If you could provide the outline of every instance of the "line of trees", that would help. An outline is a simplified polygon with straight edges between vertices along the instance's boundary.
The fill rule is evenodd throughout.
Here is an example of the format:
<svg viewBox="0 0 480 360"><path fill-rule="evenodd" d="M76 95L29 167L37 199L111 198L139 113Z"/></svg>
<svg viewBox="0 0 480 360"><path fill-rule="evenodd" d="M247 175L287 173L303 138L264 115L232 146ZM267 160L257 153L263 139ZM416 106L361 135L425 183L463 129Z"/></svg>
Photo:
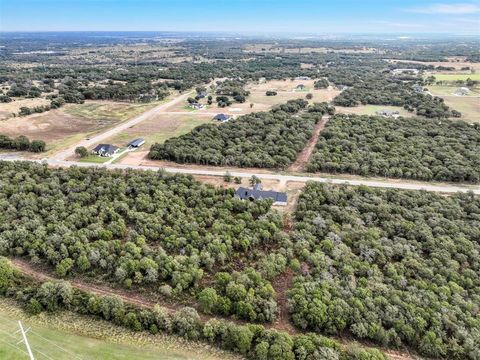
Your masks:
<svg viewBox="0 0 480 360"><path fill-rule="evenodd" d="M366 176L367 175L414 179L427 181L431 180L478 183L480 179L480 124L469 124L463 121L437 120L416 118L412 119L400 118L396 119L372 116L337 115L328 122L325 130L321 133L314 153L306 169L311 172L323 171L335 173L348 173Z"/></svg>
<svg viewBox="0 0 480 360"><path fill-rule="evenodd" d="M0 149L36 152L36 153L45 151L46 145L43 140L34 140L30 141L27 136L21 135L15 138L11 138L5 135L0 134Z"/></svg>

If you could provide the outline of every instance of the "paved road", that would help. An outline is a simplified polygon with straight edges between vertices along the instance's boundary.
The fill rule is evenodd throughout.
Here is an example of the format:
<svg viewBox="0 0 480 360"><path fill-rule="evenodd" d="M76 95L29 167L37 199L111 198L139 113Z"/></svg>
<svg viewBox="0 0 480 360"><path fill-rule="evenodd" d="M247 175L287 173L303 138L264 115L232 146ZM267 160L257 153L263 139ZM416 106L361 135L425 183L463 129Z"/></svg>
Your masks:
<svg viewBox="0 0 480 360"><path fill-rule="evenodd" d="M84 140L62 151L56 153L52 155L52 159L63 160L73 155L76 147L83 146L87 148L91 147L137 124L151 117L165 112L163 111L174 105L187 99L194 91L190 91L179 96L168 102L159 105L143 113L132 119L122 123L104 132Z"/></svg>
<svg viewBox="0 0 480 360"><path fill-rule="evenodd" d="M83 162L67 161L65 159L73 155L76 147L81 146L90 147L127 129L155 115L168 113L166 110L173 105L183 101L189 97L193 91L181 95L170 101L160 105L138 116L102 133L92 137L88 140L84 140L69 148L55 154L52 157L41 160L31 160L25 159L14 154L0 154L0 160L11 161L24 161L45 162L52 166L69 167L73 166L86 167L104 167L110 169L126 169L149 170L155 171L161 169L171 173L178 173L195 175L218 176L223 176L227 170L231 175L245 178L255 175L262 179L266 179L277 180L281 182L293 181L298 182L316 181L325 183L340 184L347 184L355 186L363 185L367 186L383 188L393 188L411 190L423 190L436 192L449 193L473 191L476 194L480 194L480 186L446 185L438 185L423 183L403 182L399 180L354 180L343 177L329 178L324 178L316 176L296 175L268 173L256 173L251 170L240 171L236 170L229 171L229 169L215 170L196 168L159 167L155 166L114 164L109 163L99 164Z"/></svg>
<svg viewBox="0 0 480 360"><path fill-rule="evenodd" d="M358 186L362 185L371 187L386 188L392 188L410 190L422 190L436 192L447 193L466 192L471 191L476 194L480 195L480 186L444 185L405 182L392 180L354 180L340 177L332 178L326 178L317 176L295 175L267 173L255 173L251 171L233 171L228 171L231 175L246 178L255 175L262 179L277 180L283 182L293 181L294 182L300 182L315 181L324 183L339 184L345 184L354 186ZM29 160L39 163L45 162L51 166L68 167L74 166L83 167L103 167L109 169L131 169L156 171L162 169L170 173L177 173L194 175L217 176L223 176L227 170L215 170L196 168L161 167L140 165L108 164L99 164L84 162L67 161L50 158L41 160ZM26 160L20 157L8 156L0 156L0 160L11 161L15 161Z"/></svg>

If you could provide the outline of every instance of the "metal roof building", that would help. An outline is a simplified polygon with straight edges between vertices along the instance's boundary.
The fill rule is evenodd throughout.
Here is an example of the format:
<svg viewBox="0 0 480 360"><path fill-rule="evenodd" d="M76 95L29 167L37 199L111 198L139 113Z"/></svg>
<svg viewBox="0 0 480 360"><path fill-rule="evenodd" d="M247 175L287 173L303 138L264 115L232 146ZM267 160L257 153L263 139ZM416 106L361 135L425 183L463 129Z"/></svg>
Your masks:
<svg viewBox="0 0 480 360"><path fill-rule="evenodd" d="M128 142L128 147L138 147L142 146L145 142L146 141L142 138L138 138L133 140L129 143Z"/></svg>

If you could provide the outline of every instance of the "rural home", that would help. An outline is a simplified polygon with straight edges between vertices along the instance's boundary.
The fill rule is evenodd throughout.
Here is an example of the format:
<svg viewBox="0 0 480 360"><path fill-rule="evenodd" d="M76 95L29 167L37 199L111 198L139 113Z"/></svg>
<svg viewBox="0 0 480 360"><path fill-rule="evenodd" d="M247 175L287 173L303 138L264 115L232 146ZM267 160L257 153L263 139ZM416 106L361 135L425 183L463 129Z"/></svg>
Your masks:
<svg viewBox="0 0 480 360"><path fill-rule="evenodd" d="M295 80L300 81L305 81L310 80L310 77L306 76L299 76L295 78Z"/></svg>
<svg viewBox="0 0 480 360"><path fill-rule="evenodd" d="M138 138L136 139L135 139L130 142L129 142L127 146L130 148L137 148L141 146L145 143L145 140L142 138Z"/></svg>
<svg viewBox="0 0 480 360"><path fill-rule="evenodd" d="M109 144L98 144L92 151L92 153L101 156L106 157L110 157L114 155L114 154L118 152L119 148L113 145Z"/></svg>
<svg viewBox="0 0 480 360"><path fill-rule="evenodd" d="M195 110L199 110L205 108L205 105L197 103L192 103L191 102L190 107Z"/></svg>
<svg viewBox="0 0 480 360"><path fill-rule="evenodd" d="M413 90L417 93L423 93L424 91L424 90L423 86L419 85L420 84L417 84L413 85Z"/></svg>
<svg viewBox="0 0 480 360"><path fill-rule="evenodd" d="M241 187L238 188L235 193L237 197L243 200L248 200L252 201L264 199L271 199L274 201L273 205L278 205L287 206L287 194L283 192L279 192L273 191L263 190L261 183L255 185L252 189Z"/></svg>
<svg viewBox="0 0 480 360"><path fill-rule="evenodd" d="M196 98L199 99L201 99L207 97L208 93L205 91L201 91L201 92L197 94Z"/></svg>
<svg viewBox="0 0 480 360"><path fill-rule="evenodd" d="M223 123L229 121L232 117L231 115L223 114L218 114L214 116L213 120L219 121Z"/></svg>

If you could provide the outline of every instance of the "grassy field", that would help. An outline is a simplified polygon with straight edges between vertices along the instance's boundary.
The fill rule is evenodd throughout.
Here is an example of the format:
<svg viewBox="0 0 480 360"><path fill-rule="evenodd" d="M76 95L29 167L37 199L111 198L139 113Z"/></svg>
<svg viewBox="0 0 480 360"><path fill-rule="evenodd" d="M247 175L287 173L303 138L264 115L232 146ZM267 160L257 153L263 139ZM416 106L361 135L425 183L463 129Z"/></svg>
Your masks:
<svg viewBox="0 0 480 360"><path fill-rule="evenodd" d="M376 111L383 110L399 111L400 115L406 117L412 117L416 115L408 111L401 107L394 106L376 105L360 105L362 106L350 107L336 107L336 112L339 113L344 114L367 115L376 115Z"/></svg>
<svg viewBox="0 0 480 360"><path fill-rule="evenodd" d="M87 103L73 105L66 108L65 112L71 115L97 120L101 120L104 119L109 120L122 121L130 119L158 105L163 102L155 102L144 104L110 102L109 102L85 102Z"/></svg>
<svg viewBox="0 0 480 360"><path fill-rule="evenodd" d="M445 74L441 73L443 74L433 74L435 77L437 81L451 81L462 80L466 80L470 78L472 80L480 80L480 73L468 74Z"/></svg>
<svg viewBox="0 0 480 360"><path fill-rule="evenodd" d="M120 146L123 146L130 141L135 138L141 137L145 139L146 143L143 147L148 147L156 142L161 143L170 138L184 134L188 132L195 127L202 124L212 122L212 115L203 115L198 113L196 114L160 114L152 117L104 141Z"/></svg>
<svg viewBox="0 0 480 360"><path fill-rule="evenodd" d="M107 322L66 312L51 314L43 314L33 317L29 317L17 306L11 302L0 298L0 360L17 360L28 359L23 344L17 344L21 334L15 333L18 329L17 320L21 320L24 326L32 328L27 335L34 354L37 359L74 360L128 360L133 359L151 360L155 359L168 360L231 360L240 358L212 348L205 344L190 342L172 336L152 335L145 333L134 333Z"/></svg>
<svg viewBox="0 0 480 360"><path fill-rule="evenodd" d="M475 97L454 96L444 97L445 104L454 109L461 112L462 116L460 119L471 123L477 122L476 123L480 122L480 99Z"/></svg>
<svg viewBox="0 0 480 360"><path fill-rule="evenodd" d="M78 160L80 162L99 163L104 163L111 159L110 157L103 157L93 154L89 154L89 155L85 157Z"/></svg>

